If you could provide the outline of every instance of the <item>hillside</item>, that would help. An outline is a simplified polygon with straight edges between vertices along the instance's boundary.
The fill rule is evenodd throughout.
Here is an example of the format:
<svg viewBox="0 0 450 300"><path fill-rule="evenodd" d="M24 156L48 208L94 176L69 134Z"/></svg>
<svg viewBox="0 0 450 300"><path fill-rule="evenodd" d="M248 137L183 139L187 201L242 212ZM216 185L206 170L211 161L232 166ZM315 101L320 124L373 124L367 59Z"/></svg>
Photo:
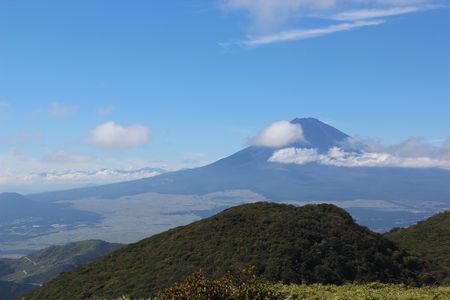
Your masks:
<svg viewBox="0 0 450 300"><path fill-rule="evenodd" d="M289 205L262 202L233 207L207 219L167 231L123 248L100 259L58 277L31 294L27 299L57 299L61 298L80 299L96 297L114 298L126 294L136 297L147 297L152 293L175 282L180 281L201 268L207 277L219 278L229 271L249 265L255 265L256 274L264 279L286 282L301 282L342 283L348 281L370 282L371 281L416 283L418 279L415 274L421 269L420 263L382 236L356 224L347 212L333 205L324 204L299 207Z"/></svg>
<svg viewBox="0 0 450 300"><path fill-rule="evenodd" d="M395 242L403 248L431 262L431 273L444 284L450 284L450 210L436 215L407 228L401 229L395 229L385 235L388 238Z"/></svg>
<svg viewBox="0 0 450 300"><path fill-rule="evenodd" d="M113 244L98 240L89 240L87 241L75 242L59 246L52 246L35 252L19 259L0 259L0 278L2 290L0 300L11 299L35 288L41 284L54 278L62 272L67 272L81 265L117 249L124 245L118 244Z"/></svg>

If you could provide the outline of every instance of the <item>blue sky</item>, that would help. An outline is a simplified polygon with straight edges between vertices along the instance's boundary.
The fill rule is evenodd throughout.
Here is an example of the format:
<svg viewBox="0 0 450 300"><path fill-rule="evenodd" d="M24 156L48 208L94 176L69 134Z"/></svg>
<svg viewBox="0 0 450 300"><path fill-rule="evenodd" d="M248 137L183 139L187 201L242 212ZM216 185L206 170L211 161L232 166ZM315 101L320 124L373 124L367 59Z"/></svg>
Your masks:
<svg viewBox="0 0 450 300"><path fill-rule="evenodd" d="M103 181L134 178L154 171L130 172L145 167L176 169L201 165L233 153L242 148L262 128L275 121L307 116L318 118L349 134L372 138L387 144L399 143L411 137L420 137L434 145L442 144L450 135L450 11L446 1L391 0L343 1L323 0L250 1L246 0L202 1L39 1L5 0L0 2L0 161L0 190L29 191L97 182L93 176L85 180L81 171L96 174L102 169L128 170L127 177L106 174ZM68 171L72 172L66 181L49 181L44 185L34 177L38 172L62 176ZM113 141L103 140L109 129L114 132Z"/></svg>

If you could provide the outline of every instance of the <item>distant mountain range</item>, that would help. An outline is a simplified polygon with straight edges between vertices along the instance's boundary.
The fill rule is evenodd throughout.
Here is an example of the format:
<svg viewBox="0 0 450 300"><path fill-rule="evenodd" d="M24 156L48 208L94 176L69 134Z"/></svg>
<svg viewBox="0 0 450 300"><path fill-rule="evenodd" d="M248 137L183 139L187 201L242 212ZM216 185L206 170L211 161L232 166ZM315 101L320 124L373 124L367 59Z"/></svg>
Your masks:
<svg viewBox="0 0 450 300"><path fill-rule="evenodd" d="M377 230L387 230L395 226L410 224L434 213L450 208L450 171L436 168L365 167L344 167L320 164L315 162L300 164L285 164L269 161L274 152L280 149L260 146L250 146L234 154L204 167L167 173L149 178L100 186L29 195L30 199L43 202L70 201L85 198L115 198L152 192L169 195L203 195L216 192L235 190L249 190L260 195L262 199L278 202L300 203L313 202L324 202L333 203L348 209L360 223ZM304 140L284 146L291 147L313 149L323 153L336 146L342 146L348 135L314 118L293 119L292 124L298 124L302 128Z"/></svg>
<svg viewBox="0 0 450 300"><path fill-rule="evenodd" d="M298 207L290 205L260 202L233 207L209 218L184 226L178 227L127 246L104 257L87 264L73 271L62 274L30 295L25 299L115 299L124 295L129 295L135 299L146 298L159 289L180 281L195 271L202 269L204 274L210 278L219 278L233 270L251 265L255 266L256 274L260 277L270 281L290 283L314 283L375 282L421 284L427 267L425 261L411 255L383 236L356 224L346 211L333 205L325 204Z"/></svg>
<svg viewBox="0 0 450 300"><path fill-rule="evenodd" d="M66 272L99 257L107 254L124 246L120 244L113 244L98 240L89 240L87 241L76 242L58 246L52 246L32 253L19 259L4 259L0 258L0 300L16 299L20 296L29 291L56 277L62 272Z"/></svg>

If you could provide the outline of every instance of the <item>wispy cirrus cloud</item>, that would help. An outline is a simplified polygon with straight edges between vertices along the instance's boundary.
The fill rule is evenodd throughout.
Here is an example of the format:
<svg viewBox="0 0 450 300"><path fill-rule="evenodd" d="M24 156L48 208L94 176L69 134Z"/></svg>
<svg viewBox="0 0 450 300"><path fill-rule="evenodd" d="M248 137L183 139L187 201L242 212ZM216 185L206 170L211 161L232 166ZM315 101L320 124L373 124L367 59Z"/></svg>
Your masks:
<svg viewBox="0 0 450 300"><path fill-rule="evenodd" d="M429 5L425 6L406 6L382 8L363 9L355 10L344 11L336 14L329 18L342 21L349 21L364 20L378 18L383 18L407 14L414 13L427 10L439 8L441 6L432 5L434 6Z"/></svg>
<svg viewBox="0 0 450 300"><path fill-rule="evenodd" d="M47 116L61 118L77 112L79 108L75 105L68 105L58 102L53 102L46 108L40 108L33 111L33 114L39 116Z"/></svg>
<svg viewBox="0 0 450 300"><path fill-rule="evenodd" d="M237 42L224 42L219 44L224 47L234 46L247 47L254 47L281 42L301 40L312 38L363 27L380 25L386 22L388 18L396 16L420 12L444 7L441 0L344 0L340 1L334 0L222 0L219 5L226 13L235 12L243 13L250 20L247 29L249 33L248 38ZM309 27L304 20L311 20L316 19L324 22L328 20L329 25Z"/></svg>
<svg viewBox="0 0 450 300"><path fill-rule="evenodd" d="M360 21L348 23L342 23L320 28L304 29L300 29L284 31L269 35L261 36L248 39L239 43L240 45L248 47L255 47L274 43L292 41L300 40L318 37L328 35L339 32L348 31L359 27L376 26L384 23L384 20L371 20L367 21Z"/></svg>
<svg viewBox="0 0 450 300"><path fill-rule="evenodd" d="M76 112L77 110L78 112L78 107L76 106L66 105L56 102L52 102L54 103L51 103L49 111L50 116L59 117L63 117Z"/></svg>
<svg viewBox="0 0 450 300"><path fill-rule="evenodd" d="M275 28L277 29L290 19L298 17L300 15L305 15L306 12L320 11L328 9L335 5L336 0L221 0L219 3L223 11L228 12L243 12L249 16L252 30L261 32L264 31L270 31Z"/></svg>
<svg viewBox="0 0 450 300"><path fill-rule="evenodd" d="M108 106L104 106L100 107L97 109L97 113L101 115L108 115L113 113L115 109L115 107L110 105Z"/></svg>

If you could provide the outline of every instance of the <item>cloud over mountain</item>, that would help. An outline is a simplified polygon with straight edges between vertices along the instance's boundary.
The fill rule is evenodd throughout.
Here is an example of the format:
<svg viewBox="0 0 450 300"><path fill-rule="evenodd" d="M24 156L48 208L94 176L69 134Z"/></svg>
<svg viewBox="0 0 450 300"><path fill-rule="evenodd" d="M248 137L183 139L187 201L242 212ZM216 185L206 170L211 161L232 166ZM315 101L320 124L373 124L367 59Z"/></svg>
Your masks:
<svg viewBox="0 0 450 300"><path fill-rule="evenodd" d="M289 164L299 164L316 163L324 165L343 167L392 167L415 168L437 168L450 169L450 139L441 147L434 147L418 139L410 139L397 145L385 147L376 143L366 144L351 139L341 147L333 147L324 153L320 153L317 149L311 148L286 148L275 151L268 161Z"/></svg>
<svg viewBox="0 0 450 300"><path fill-rule="evenodd" d="M279 121L273 123L259 132L260 133L249 142L254 146L275 147L273 148L282 147L294 142L299 141L304 139L302 129L299 124L293 124L287 121Z"/></svg>

